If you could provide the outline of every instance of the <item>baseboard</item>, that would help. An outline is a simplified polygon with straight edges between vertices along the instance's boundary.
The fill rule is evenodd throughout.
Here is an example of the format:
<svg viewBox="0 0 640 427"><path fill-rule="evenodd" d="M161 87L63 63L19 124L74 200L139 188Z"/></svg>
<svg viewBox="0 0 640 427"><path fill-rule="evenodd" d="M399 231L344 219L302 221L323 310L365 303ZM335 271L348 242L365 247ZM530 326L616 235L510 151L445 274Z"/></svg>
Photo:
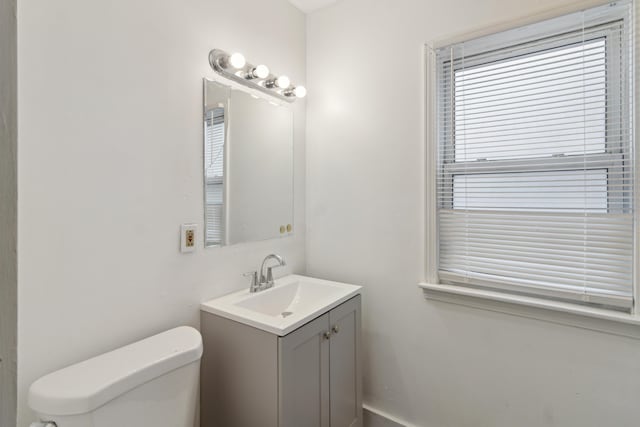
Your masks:
<svg viewBox="0 0 640 427"><path fill-rule="evenodd" d="M367 405L363 405L363 427L417 427L389 414Z"/></svg>

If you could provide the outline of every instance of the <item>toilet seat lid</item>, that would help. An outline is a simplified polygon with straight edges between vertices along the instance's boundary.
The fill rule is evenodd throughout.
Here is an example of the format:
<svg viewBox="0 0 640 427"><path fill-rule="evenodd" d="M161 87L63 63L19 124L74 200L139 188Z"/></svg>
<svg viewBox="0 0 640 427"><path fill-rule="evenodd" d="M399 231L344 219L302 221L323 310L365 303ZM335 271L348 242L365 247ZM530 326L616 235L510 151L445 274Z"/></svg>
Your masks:
<svg viewBox="0 0 640 427"><path fill-rule="evenodd" d="M38 413L50 415L74 415L88 413L126 392L140 385L178 368L199 360L203 351L201 334L192 327L182 326L153 336L51 373L40 378L31 385L28 398L29 406Z"/></svg>

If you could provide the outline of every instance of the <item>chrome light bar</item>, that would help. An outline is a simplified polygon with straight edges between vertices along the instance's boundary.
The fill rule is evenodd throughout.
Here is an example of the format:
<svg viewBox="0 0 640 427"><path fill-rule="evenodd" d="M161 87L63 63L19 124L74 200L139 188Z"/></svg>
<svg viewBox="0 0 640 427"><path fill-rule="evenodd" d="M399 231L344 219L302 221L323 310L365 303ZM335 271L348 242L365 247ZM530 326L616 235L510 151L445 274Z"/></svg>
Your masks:
<svg viewBox="0 0 640 427"><path fill-rule="evenodd" d="M299 98L303 98L307 92L304 86L299 85L297 86L292 85L288 77L284 75L278 75L272 74L267 66L263 64L255 65L248 63L242 54L238 53L230 54L219 49L212 49L209 54L209 62L213 70L220 75L250 88L258 90L285 101L292 102Z"/></svg>

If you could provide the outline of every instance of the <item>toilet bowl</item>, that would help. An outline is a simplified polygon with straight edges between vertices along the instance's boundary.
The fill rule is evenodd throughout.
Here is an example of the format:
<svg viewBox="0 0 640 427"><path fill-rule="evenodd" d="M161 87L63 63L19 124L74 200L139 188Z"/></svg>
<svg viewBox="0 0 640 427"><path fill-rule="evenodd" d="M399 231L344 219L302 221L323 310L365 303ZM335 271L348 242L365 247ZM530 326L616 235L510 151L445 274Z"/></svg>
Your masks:
<svg viewBox="0 0 640 427"><path fill-rule="evenodd" d="M31 426L64 427L189 427L194 426L199 378L200 360L202 353L202 337L196 329L184 326L170 330L46 375L33 383L29 390L28 403L40 420Z"/></svg>

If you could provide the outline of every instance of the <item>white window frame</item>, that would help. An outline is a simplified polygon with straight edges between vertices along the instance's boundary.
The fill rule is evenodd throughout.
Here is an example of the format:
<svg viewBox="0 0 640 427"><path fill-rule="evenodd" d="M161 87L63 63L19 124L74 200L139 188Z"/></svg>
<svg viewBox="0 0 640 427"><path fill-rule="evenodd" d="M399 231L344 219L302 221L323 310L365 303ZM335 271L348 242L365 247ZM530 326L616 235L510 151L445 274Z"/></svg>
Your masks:
<svg viewBox="0 0 640 427"><path fill-rule="evenodd" d="M425 186L426 201L425 248L425 268L424 281L419 284L426 298L512 314L540 319L629 336L640 339L640 305L638 301L640 286L638 274L640 248L638 226L635 230L634 243L635 253L633 291L635 302L630 313L617 312L599 308L533 297L510 294L494 291L440 283L438 277L438 248L437 199L438 149L436 91L438 87L436 80L437 63L435 52L436 48L524 26L584 9L584 5L578 9L563 8L497 28L471 34L462 35L426 44L424 52L425 64L425 114L426 173ZM620 156L615 153L615 146L606 145L604 153L586 154L589 158L602 160L592 168L626 168ZM517 169L519 165L529 160L490 161L496 173ZM634 222L640 224L639 218L640 204L638 194L640 187L640 173L636 173L634 184ZM556 161L563 162L565 171L567 159L573 157L580 170L584 170L584 155L562 157ZM465 173L470 173L474 166L481 167L484 173L488 170L482 160L466 163ZM633 129L634 146L640 148L635 123ZM636 168L640 166L640 149L634 150ZM638 111L638 98L637 93L634 100L634 123ZM632 82L634 89L639 87L635 71ZM637 67L637 55L633 55L634 71ZM553 170L552 160L544 170ZM449 165L452 175L458 165ZM607 67L612 67L612 61L607 61ZM603 2L593 2L595 6ZM617 102L608 98L607 102Z"/></svg>

